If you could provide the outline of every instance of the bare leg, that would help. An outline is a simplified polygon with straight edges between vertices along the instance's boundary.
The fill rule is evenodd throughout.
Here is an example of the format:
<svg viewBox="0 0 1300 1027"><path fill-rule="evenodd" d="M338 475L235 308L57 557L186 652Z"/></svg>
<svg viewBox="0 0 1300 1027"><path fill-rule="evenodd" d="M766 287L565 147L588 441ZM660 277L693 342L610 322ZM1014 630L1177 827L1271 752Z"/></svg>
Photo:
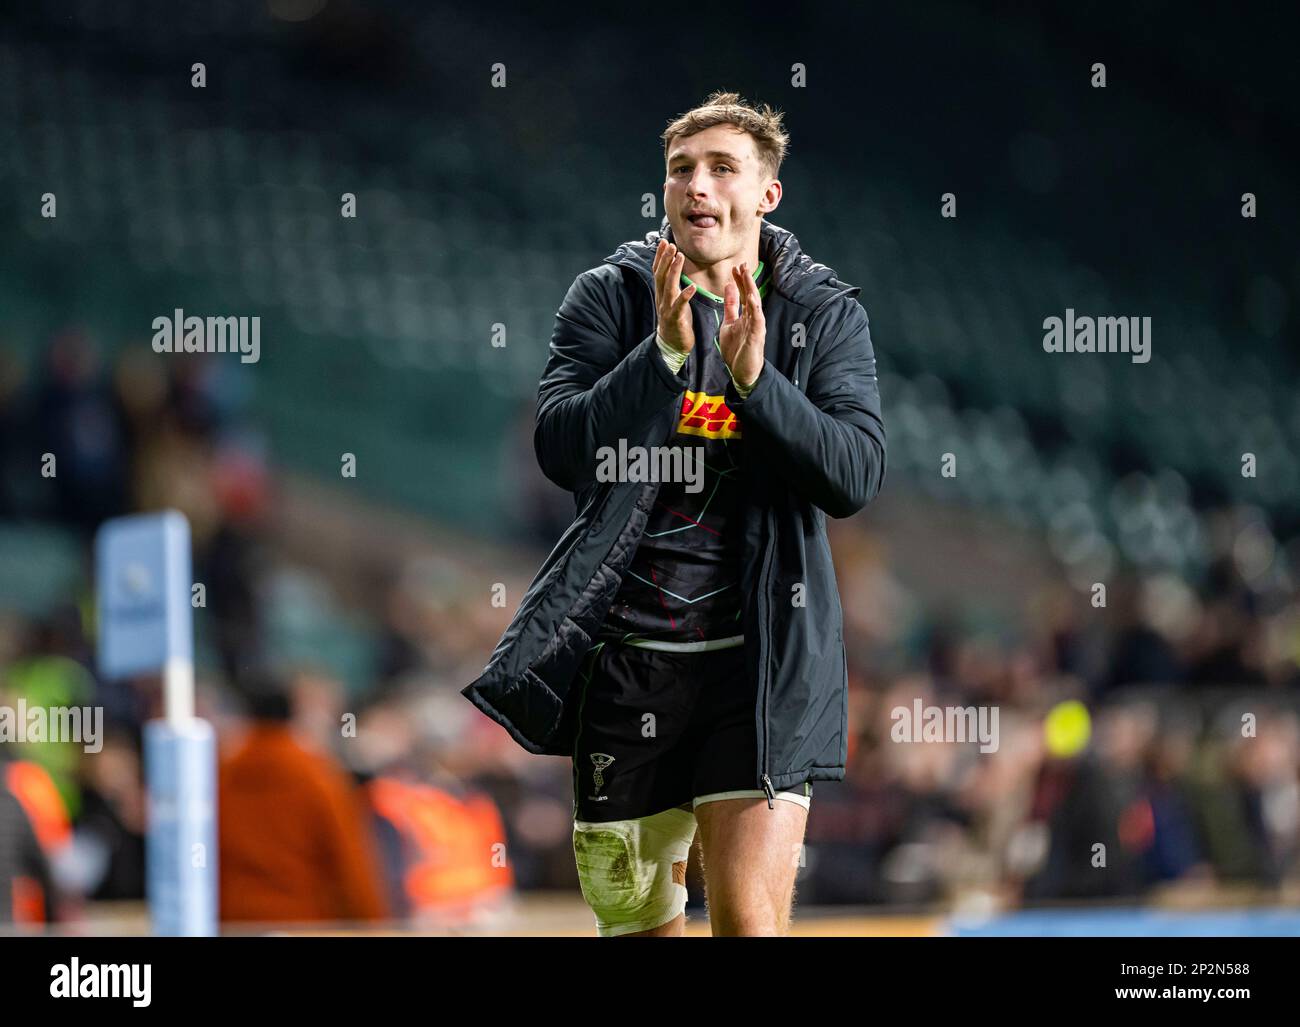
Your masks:
<svg viewBox="0 0 1300 1027"><path fill-rule="evenodd" d="M739 798L710 801L697 807L695 812L700 828L706 894L713 936L772 936L788 934L795 882L808 811L800 804L777 798L774 808L769 808L766 799Z"/></svg>

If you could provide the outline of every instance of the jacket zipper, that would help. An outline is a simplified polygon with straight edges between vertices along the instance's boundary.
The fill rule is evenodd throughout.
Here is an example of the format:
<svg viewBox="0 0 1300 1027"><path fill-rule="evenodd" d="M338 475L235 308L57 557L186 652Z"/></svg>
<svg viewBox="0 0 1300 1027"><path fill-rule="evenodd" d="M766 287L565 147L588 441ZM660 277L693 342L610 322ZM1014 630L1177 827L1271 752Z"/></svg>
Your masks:
<svg viewBox="0 0 1300 1027"><path fill-rule="evenodd" d="M770 809L774 809L775 793L769 775L769 743L768 702L769 684L765 649L760 655L762 687L760 699L763 717L763 728L761 744L761 762L762 770L760 779ZM767 593L766 588L772 548L770 526L769 522L768 543L764 555L764 561L760 591L760 601ZM763 649L762 640L770 637L770 627L764 617L763 622L763 632L760 636L760 649ZM715 328L721 330L717 312L713 311L715 322ZM718 336L715 332L714 342L721 352Z"/></svg>
<svg viewBox="0 0 1300 1027"><path fill-rule="evenodd" d="M763 742L762 773L761 778L763 789L767 794L767 809L776 810L776 791L772 786L772 779L768 774L771 770L771 757L767 710L772 683L767 671L767 652L764 644L761 656L762 664ZM767 512L767 549L763 555L763 571L758 591L759 603L768 597L768 580L771 576L772 552L775 534L772 530L772 512ZM772 637L772 626L764 615L762 642ZM800 368L797 360L794 366L794 387L800 383Z"/></svg>
<svg viewBox="0 0 1300 1027"><path fill-rule="evenodd" d="M774 809L775 792L770 780L769 723L768 707L770 687L768 668L768 649L771 633L768 612L765 608L760 610L760 681L763 730L761 741L761 783L767 796L769 808ZM764 556L763 569L760 576L759 601L761 607L765 607L768 595L768 581L770 576L771 556L774 546L770 523L771 514L768 510L765 519L767 530L767 546Z"/></svg>

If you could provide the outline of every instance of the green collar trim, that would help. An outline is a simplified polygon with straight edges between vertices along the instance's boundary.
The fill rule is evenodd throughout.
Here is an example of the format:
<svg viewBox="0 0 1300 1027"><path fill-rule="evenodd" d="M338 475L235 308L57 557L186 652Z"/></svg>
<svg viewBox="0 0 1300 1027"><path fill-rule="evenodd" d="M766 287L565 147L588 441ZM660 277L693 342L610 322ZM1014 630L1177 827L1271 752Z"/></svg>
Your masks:
<svg viewBox="0 0 1300 1027"><path fill-rule="evenodd" d="M723 297L717 296L691 280L687 275L683 274L681 279L688 284L696 284L696 292L717 303L724 303ZM765 266L764 262L760 260L752 275L756 282L760 280ZM765 297L770 288L770 281L762 284L759 289L760 297Z"/></svg>

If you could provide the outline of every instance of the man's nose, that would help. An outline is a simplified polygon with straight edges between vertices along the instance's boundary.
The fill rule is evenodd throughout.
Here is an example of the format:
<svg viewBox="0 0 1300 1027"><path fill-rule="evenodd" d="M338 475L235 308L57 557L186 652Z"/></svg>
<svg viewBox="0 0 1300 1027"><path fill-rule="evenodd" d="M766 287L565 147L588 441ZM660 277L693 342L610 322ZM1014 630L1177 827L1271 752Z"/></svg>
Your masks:
<svg viewBox="0 0 1300 1027"><path fill-rule="evenodd" d="M692 199L702 199L707 197L708 170L701 168L693 172L687 184L687 195Z"/></svg>

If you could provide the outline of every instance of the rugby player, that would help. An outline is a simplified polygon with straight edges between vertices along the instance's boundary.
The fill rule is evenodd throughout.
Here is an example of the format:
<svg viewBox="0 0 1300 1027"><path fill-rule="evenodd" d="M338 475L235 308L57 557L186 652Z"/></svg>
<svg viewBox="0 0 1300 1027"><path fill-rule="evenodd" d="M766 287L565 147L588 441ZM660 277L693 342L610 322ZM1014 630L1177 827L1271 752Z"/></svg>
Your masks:
<svg viewBox="0 0 1300 1027"><path fill-rule="evenodd" d="M621 245L600 265L577 276L559 308L539 393L534 447L543 473L576 496L576 518L541 568L484 672L463 693L529 751L573 759L574 849L581 886L601 936L680 935L684 932L687 856L698 828L709 920L714 936L787 934L813 782L844 779L847 747L847 674L840 605L825 520L854 515L878 493L885 473L885 440L868 319L853 287L803 253L795 235L766 221L783 196L779 172L789 144L781 113L719 91L664 130L664 219L658 231ZM704 488L659 479L597 480L597 463L615 448L702 446Z"/></svg>

